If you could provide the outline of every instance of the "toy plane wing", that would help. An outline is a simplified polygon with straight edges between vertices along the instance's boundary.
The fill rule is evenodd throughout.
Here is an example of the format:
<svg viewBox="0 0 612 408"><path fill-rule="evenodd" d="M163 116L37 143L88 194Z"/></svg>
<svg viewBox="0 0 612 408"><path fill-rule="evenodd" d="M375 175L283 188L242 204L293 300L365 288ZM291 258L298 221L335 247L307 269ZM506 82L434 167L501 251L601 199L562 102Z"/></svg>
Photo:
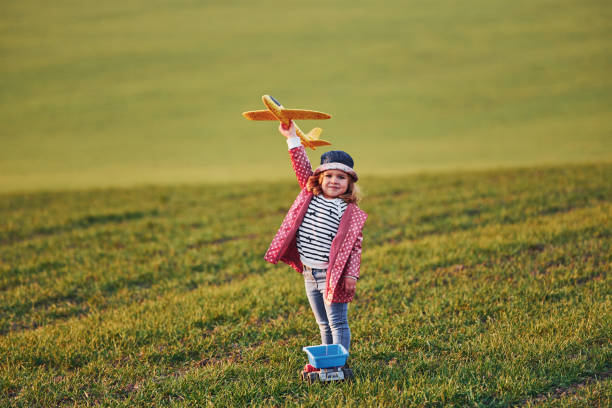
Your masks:
<svg viewBox="0 0 612 408"><path fill-rule="evenodd" d="M249 111L242 114L246 119L260 121L278 120L285 126L290 126L292 120L315 119L330 119L331 115L321 112L309 110L297 109L286 109L275 99L268 95L263 95L262 100L264 104L268 109L267 110ZM330 145L331 143L318 138L323 130L319 128L314 128L306 135L295 123L296 133L300 138L304 146L314 150L317 146Z"/></svg>
<svg viewBox="0 0 612 408"><path fill-rule="evenodd" d="M260 110L256 111L253 111L243 112L243 116L247 119L257 121L271 121L278 120L278 118L268 110Z"/></svg>
<svg viewBox="0 0 612 408"><path fill-rule="evenodd" d="M287 109L283 109L282 114L286 117L290 118L293 120L300 120L321 119L330 119L331 115L321 112L309 110Z"/></svg>
<svg viewBox="0 0 612 408"><path fill-rule="evenodd" d="M331 118L330 114L309 110L287 109L282 109L280 112L283 117L293 120L325 119ZM257 111L252 111L244 112L243 115L246 119L257 121L268 121L279 120L270 110L259 110Z"/></svg>

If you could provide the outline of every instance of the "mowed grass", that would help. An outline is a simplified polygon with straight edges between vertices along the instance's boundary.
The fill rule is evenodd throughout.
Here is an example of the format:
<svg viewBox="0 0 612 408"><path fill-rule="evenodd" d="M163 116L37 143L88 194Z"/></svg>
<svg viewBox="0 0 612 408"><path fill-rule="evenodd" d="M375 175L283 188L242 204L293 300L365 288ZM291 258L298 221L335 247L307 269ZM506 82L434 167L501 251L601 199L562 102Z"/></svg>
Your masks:
<svg viewBox="0 0 612 408"><path fill-rule="evenodd" d="M298 189L296 183L183 186L0 195L0 405L9 406L111 405L115 406L294 405L317 406L507 406L515 403L530 406L609 406L611 362L612 164L600 164L362 179L366 197L362 206L371 215L366 224L362 268L356 299L348 309L353 337L350 361L357 375L356 382L321 386L306 386L296 375L307 359L301 347L319 343L318 330L305 296L301 276L284 265L269 265L261 258Z"/></svg>
<svg viewBox="0 0 612 408"><path fill-rule="evenodd" d="M139 1L55 1L27 0L0 4L0 191L8 191L207 181L287 179L283 142L273 124L248 122L239 113L263 107L259 96L269 92L289 107L318 109L333 114L332 121L300 122L304 130L320 125L332 146L352 153L361 174L384 174L439 170L612 160L612 52L612 9L607 0L545 0L387 1L383 4L353 0L294 2L234 2L181 0Z"/></svg>

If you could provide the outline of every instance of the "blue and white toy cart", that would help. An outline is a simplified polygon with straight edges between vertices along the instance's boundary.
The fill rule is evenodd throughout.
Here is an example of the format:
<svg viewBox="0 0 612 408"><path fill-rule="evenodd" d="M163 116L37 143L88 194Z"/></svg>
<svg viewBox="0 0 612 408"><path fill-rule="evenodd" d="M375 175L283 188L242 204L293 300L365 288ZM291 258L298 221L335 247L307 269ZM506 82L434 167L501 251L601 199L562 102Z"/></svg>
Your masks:
<svg viewBox="0 0 612 408"><path fill-rule="evenodd" d="M310 365L320 370L312 372L302 372L302 379L311 383L322 382L339 381L353 379L353 374L351 369L345 366L349 353L341 344L330 344L328 345L323 345L303 347L303 351L307 353Z"/></svg>

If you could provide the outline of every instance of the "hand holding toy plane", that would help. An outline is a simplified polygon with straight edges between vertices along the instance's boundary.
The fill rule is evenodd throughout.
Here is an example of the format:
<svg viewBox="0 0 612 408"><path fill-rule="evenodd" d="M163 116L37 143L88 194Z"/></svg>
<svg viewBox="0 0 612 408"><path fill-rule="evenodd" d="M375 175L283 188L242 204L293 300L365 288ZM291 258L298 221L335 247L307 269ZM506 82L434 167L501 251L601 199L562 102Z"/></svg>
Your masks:
<svg viewBox="0 0 612 408"><path fill-rule="evenodd" d="M262 95L262 101L268 110L264 110L243 112L243 116L248 119L260 121L265 120L277 120L281 122L282 126L287 130L290 126L292 120L301 119L330 119L331 115L324 113L310 110L292 109L286 109L276 100L272 97L268 95ZM304 146L315 150L317 146L331 145L331 143L325 140L319 139L322 129L317 127L313 128L308 134L304 134L302 130L295 124L296 133L300 138Z"/></svg>

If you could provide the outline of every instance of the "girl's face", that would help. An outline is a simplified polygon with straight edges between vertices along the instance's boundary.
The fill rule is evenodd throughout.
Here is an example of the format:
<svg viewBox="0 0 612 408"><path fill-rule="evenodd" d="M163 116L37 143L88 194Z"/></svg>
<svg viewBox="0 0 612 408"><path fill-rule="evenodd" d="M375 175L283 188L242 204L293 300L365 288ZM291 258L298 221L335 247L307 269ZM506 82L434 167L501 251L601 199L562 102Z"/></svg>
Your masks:
<svg viewBox="0 0 612 408"><path fill-rule="evenodd" d="M339 196L347 191L349 183L349 175L344 172L340 170L328 170L323 173L322 177L322 181L320 182L324 197L329 199L338 197Z"/></svg>

